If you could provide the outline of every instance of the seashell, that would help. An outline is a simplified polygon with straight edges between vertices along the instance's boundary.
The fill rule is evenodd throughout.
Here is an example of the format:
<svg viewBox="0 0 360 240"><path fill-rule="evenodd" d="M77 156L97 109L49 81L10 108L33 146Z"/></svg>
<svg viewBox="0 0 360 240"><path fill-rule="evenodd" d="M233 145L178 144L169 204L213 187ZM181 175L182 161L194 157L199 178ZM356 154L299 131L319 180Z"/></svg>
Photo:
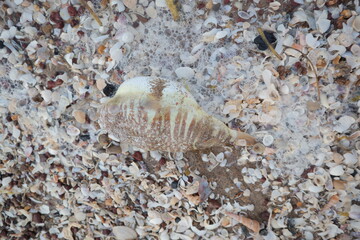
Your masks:
<svg viewBox="0 0 360 240"><path fill-rule="evenodd" d="M125 43L129 43L133 41L134 40L134 36L132 32L128 31L126 32L124 32L121 36L121 40Z"/></svg>
<svg viewBox="0 0 360 240"><path fill-rule="evenodd" d="M351 206L350 209L349 213L349 217L356 220L360 220L360 207L359 205L355 205L355 204Z"/></svg>
<svg viewBox="0 0 360 240"><path fill-rule="evenodd" d="M281 4L280 2L276 1L272 2L269 4L269 6L272 10L276 11L280 8Z"/></svg>
<svg viewBox="0 0 360 240"><path fill-rule="evenodd" d="M113 227L113 234L115 235L115 239L120 240L125 240L136 239L137 237L137 233L132 228L125 226L117 226Z"/></svg>
<svg viewBox="0 0 360 240"><path fill-rule="evenodd" d="M350 153L345 153L344 156L344 163L347 165L353 165L357 164L359 160L358 161L358 157L354 154Z"/></svg>
<svg viewBox="0 0 360 240"><path fill-rule="evenodd" d="M345 172L342 165L336 165L338 166L331 167L329 171L330 174L334 176L340 176L344 174Z"/></svg>
<svg viewBox="0 0 360 240"><path fill-rule="evenodd" d="M341 45L345 46L343 47L347 47L351 46L354 40L351 34L345 33L341 33L338 37L337 39Z"/></svg>
<svg viewBox="0 0 360 240"><path fill-rule="evenodd" d="M226 215L235 220L239 222L251 230L256 233L259 233L260 229L260 223L258 221L239 215L230 212L226 212Z"/></svg>
<svg viewBox="0 0 360 240"><path fill-rule="evenodd" d="M269 135L265 135L263 138L263 143L265 146L269 146L273 143L274 139L273 136Z"/></svg>
<svg viewBox="0 0 360 240"><path fill-rule="evenodd" d="M180 67L176 69L175 72L177 76L177 77L187 79L191 79L195 74L194 70L192 68L188 67Z"/></svg>
<svg viewBox="0 0 360 240"><path fill-rule="evenodd" d="M324 186L326 182L326 180L324 176L320 175L316 175L313 180L313 183L314 181L315 185L320 186Z"/></svg>
<svg viewBox="0 0 360 240"><path fill-rule="evenodd" d="M337 122L336 127L335 125L334 130L340 133L342 133L349 129L352 124L355 123L356 120L353 117L349 116L342 116Z"/></svg>
<svg viewBox="0 0 360 240"><path fill-rule="evenodd" d="M338 195L334 195L329 199L328 203L326 203L322 209L322 211L325 211L329 209L333 206L337 204L338 203L340 199Z"/></svg>
<svg viewBox="0 0 360 240"><path fill-rule="evenodd" d="M324 33L330 28L331 22L331 21L327 19L328 12L325 10L324 10L319 17L320 18L316 21L316 25L318 29L321 32L319 33Z"/></svg>
<svg viewBox="0 0 360 240"><path fill-rule="evenodd" d="M360 32L360 16L356 16L354 20L353 21L352 26L355 31Z"/></svg>
<svg viewBox="0 0 360 240"><path fill-rule="evenodd" d="M324 0L316 0L316 4L318 8L321 8L325 5L326 1Z"/></svg>
<svg viewBox="0 0 360 240"><path fill-rule="evenodd" d="M253 137L245 133L228 128L223 122L211 116L202 109L190 93L181 84L161 78L151 77L137 77L126 81L119 87L114 97L105 102L100 109L100 126L106 130L111 135L120 141L145 150L155 151L154 150L173 152L184 152L199 149L204 149L217 146L223 146L227 144L254 144L255 142Z"/></svg>

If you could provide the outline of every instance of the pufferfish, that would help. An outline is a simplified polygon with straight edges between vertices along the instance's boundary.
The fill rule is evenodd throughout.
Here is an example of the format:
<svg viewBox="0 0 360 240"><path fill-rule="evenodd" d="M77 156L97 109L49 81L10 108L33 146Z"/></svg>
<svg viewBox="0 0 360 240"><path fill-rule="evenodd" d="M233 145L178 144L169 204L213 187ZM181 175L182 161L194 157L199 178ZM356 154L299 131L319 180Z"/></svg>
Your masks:
<svg viewBox="0 0 360 240"><path fill-rule="evenodd" d="M163 78L155 77L136 77L126 81L117 89L116 94L103 104L100 108L100 127L119 140L135 147L150 151L184 152L204 149L231 144L236 145L239 140L244 139L247 145L251 145L255 143L255 139L248 134L228 128L224 123L207 113L202 109L188 90L178 82L168 80Z"/></svg>

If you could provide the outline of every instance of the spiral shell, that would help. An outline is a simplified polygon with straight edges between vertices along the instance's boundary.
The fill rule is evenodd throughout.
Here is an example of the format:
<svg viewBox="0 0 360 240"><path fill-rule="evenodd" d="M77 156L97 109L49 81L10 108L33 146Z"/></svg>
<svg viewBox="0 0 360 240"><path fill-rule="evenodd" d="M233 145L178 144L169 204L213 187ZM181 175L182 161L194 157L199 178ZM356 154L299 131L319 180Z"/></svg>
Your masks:
<svg viewBox="0 0 360 240"><path fill-rule="evenodd" d="M116 138L133 146L151 151L156 150L172 152L184 152L199 149L204 149L216 146L222 146L226 144L232 144L239 139L245 139L248 144L253 144L254 140L250 135L228 128L224 123L208 114L201 108L193 97L181 84L161 78L151 77L137 77L126 81L119 87L114 97L110 98L100 109L100 126L106 130Z"/></svg>

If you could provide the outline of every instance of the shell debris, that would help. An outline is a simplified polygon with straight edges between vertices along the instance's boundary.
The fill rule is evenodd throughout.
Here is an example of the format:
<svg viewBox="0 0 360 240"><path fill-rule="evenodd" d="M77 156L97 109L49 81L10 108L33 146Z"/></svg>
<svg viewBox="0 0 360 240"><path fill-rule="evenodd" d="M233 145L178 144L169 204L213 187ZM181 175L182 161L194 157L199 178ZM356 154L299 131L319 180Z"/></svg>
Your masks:
<svg viewBox="0 0 360 240"><path fill-rule="evenodd" d="M204 239L360 239L359 169L360 159L359 103L360 97L360 10L358 1L321 0L311 1L256 1L204 0L200 1L140 0L13 0L7 0L0 3L0 239ZM246 136L237 129L250 134L259 141L253 146L235 147L231 145L246 145ZM268 44L259 36L258 28L262 29Z"/></svg>

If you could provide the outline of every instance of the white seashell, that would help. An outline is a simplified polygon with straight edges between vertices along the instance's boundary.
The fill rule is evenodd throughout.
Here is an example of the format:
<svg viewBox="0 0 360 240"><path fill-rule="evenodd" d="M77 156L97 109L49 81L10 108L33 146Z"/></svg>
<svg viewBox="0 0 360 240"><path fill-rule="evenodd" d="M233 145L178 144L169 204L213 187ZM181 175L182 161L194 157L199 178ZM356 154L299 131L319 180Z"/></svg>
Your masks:
<svg viewBox="0 0 360 240"><path fill-rule="evenodd" d="M33 16L35 21L40 24L42 24L46 23L47 20L44 15L40 12L35 12Z"/></svg>
<svg viewBox="0 0 360 240"><path fill-rule="evenodd" d="M71 125L67 127L67 134L70 136L76 136L80 134L80 130L74 126L72 125Z"/></svg>
<svg viewBox="0 0 360 240"><path fill-rule="evenodd" d="M324 0L316 0L316 4L318 8L321 8L325 5L326 1Z"/></svg>
<svg viewBox="0 0 360 240"><path fill-rule="evenodd" d="M116 62L120 60L123 56L123 54L121 50L121 46L123 45L123 42L119 42L117 43L113 46L110 49L110 55L113 60L114 61Z"/></svg>
<svg viewBox="0 0 360 240"><path fill-rule="evenodd" d="M12 180L12 178L10 177L6 177L2 179L2 187L7 187L10 183Z"/></svg>
<svg viewBox="0 0 360 240"><path fill-rule="evenodd" d="M32 12L31 12L27 10L25 10L22 14L20 19L20 23L22 23L31 22L33 18L32 17Z"/></svg>
<svg viewBox="0 0 360 240"><path fill-rule="evenodd" d="M351 206L349 213L349 217L356 220L360 220L360 207L359 205L355 205L355 204Z"/></svg>
<svg viewBox="0 0 360 240"><path fill-rule="evenodd" d="M352 44L354 40L351 34L345 33L341 33L338 37L337 39L341 45L345 46L343 47L348 47Z"/></svg>
<svg viewBox="0 0 360 240"><path fill-rule="evenodd" d="M117 226L113 227L113 234L114 234L116 239L119 240L124 240L137 239L137 234L134 230L129 227L123 226Z"/></svg>
<svg viewBox="0 0 360 240"><path fill-rule="evenodd" d="M285 218L283 217L276 219L275 218L271 219L271 226L276 229L282 228L286 228L287 227L285 222Z"/></svg>
<svg viewBox="0 0 360 240"><path fill-rule="evenodd" d="M340 45L332 45L328 50L329 52L333 52L333 51L337 52L333 57L334 59L337 55L341 55L345 53L346 52L346 48L344 46Z"/></svg>
<svg viewBox="0 0 360 240"><path fill-rule="evenodd" d="M238 16L245 20L247 20L251 18L253 16L248 13L244 11L239 11L238 14Z"/></svg>
<svg viewBox="0 0 360 240"><path fill-rule="evenodd" d="M285 95L289 94L290 90L288 86L286 85L284 85L280 87L280 92Z"/></svg>
<svg viewBox="0 0 360 240"><path fill-rule="evenodd" d="M347 165L353 165L357 163L359 161L358 157L354 154L350 153L346 153L345 155L344 153L344 163Z"/></svg>
<svg viewBox="0 0 360 240"><path fill-rule="evenodd" d="M189 228L192 226L192 218L191 220L190 216L185 216L187 217L182 217L180 221L177 223L177 227L176 232L184 232Z"/></svg>
<svg viewBox="0 0 360 240"><path fill-rule="evenodd" d="M225 29L227 30L220 31L215 34L215 40L217 40L221 39L225 37L230 33L229 29Z"/></svg>
<svg viewBox="0 0 360 240"><path fill-rule="evenodd" d="M342 165L336 165L338 166L331 167L329 171L330 174L334 176L340 176L344 174L344 170Z"/></svg>
<svg viewBox="0 0 360 240"><path fill-rule="evenodd" d="M213 25L214 25L216 26L218 22L216 18L214 16L210 16L204 21L203 25L208 28L209 28Z"/></svg>
<svg viewBox="0 0 360 240"><path fill-rule="evenodd" d="M27 147L24 149L24 153L26 157L30 157L31 153L33 152L33 148L31 147Z"/></svg>
<svg viewBox="0 0 360 240"><path fill-rule="evenodd" d="M275 2L271 2L269 5L270 8L275 11L279 9L281 5L281 3L277 1L273 1Z"/></svg>
<svg viewBox="0 0 360 240"><path fill-rule="evenodd" d="M126 32L124 32L121 37L121 40L125 43L129 43L133 41L134 39L134 34L132 32L128 31Z"/></svg>
<svg viewBox="0 0 360 240"><path fill-rule="evenodd" d="M111 6L117 5L117 11L119 12L123 12L125 9L125 7L123 3L121 2L123 1L117 0L111 0L110 3Z"/></svg>
<svg viewBox="0 0 360 240"><path fill-rule="evenodd" d="M347 116L343 116L337 121L337 125L334 128L334 130L340 133L342 133L349 129L352 124L355 123L355 119L353 117Z"/></svg>
<svg viewBox="0 0 360 240"><path fill-rule="evenodd" d="M249 135L229 128L219 120L211 116L204 111L188 91L179 83L160 78L152 77L138 77L126 81L121 85L117 91L115 96L107 101L100 109L100 125L112 135L121 141L142 149L153 151L154 150L174 152L184 152L199 149L204 149L216 146L222 146L226 144L236 144L241 140L254 145L254 138Z"/></svg>
<svg viewBox="0 0 360 240"><path fill-rule="evenodd" d="M192 68L188 67L180 67L175 70L176 75L180 78L191 79L195 74L194 70Z"/></svg>
<svg viewBox="0 0 360 240"><path fill-rule="evenodd" d="M320 32L321 33L325 33L330 27L331 21L327 19L328 12L325 10L324 10L319 17L319 18L316 22L317 27Z"/></svg>
<svg viewBox="0 0 360 240"><path fill-rule="evenodd" d="M122 1L125 6L131 10L135 10L136 9L137 1L135 0L124 0Z"/></svg>
<svg viewBox="0 0 360 240"><path fill-rule="evenodd" d="M157 12L153 5L154 5L153 3L151 4L147 7L145 11L147 15L151 18L156 18L157 16Z"/></svg>
<svg viewBox="0 0 360 240"><path fill-rule="evenodd" d="M269 146L273 143L274 139L273 136L269 135L265 135L263 138L263 143L265 146Z"/></svg>
<svg viewBox="0 0 360 240"><path fill-rule="evenodd" d="M159 236L159 239L162 240L170 240L169 234L168 234L167 230L163 231L162 231Z"/></svg>
<svg viewBox="0 0 360 240"><path fill-rule="evenodd" d="M68 11L68 8L64 7L66 8L61 8L60 11L60 13L59 13L62 19L65 21L69 20L71 18Z"/></svg>
<svg viewBox="0 0 360 240"><path fill-rule="evenodd" d="M358 15L358 17L357 15L353 21L352 26L355 31L360 32L360 15Z"/></svg>
<svg viewBox="0 0 360 240"><path fill-rule="evenodd" d="M156 7L167 7L166 0L155 0L155 3Z"/></svg>
<svg viewBox="0 0 360 240"><path fill-rule="evenodd" d="M326 182L326 180L324 176L320 175L316 175L313 180L314 183L318 186L324 186Z"/></svg>
<svg viewBox="0 0 360 240"><path fill-rule="evenodd" d="M353 44L350 49L351 51L354 55L354 56L359 57L360 57L360 46L356 44Z"/></svg>
<svg viewBox="0 0 360 240"><path fill-rule="evenodd" d="M204 222L204 228L208 230L213 230L217 228L221 225L221 221L220 220L212 224L208 222L210 221L206 220Z"/></svg>
<svg viewBox="0 0 360 240"><path fill-rule="evenodd" d="M49 206L47 205L41 205L39 209L41 214L49 214L50 212Z"/></svg>
<svg viewBox="0 0 360 240"><path fill-rule="evenodd" d="M309 32L306 36L306 42L308 46L315 49L316 48L320 45L319 41L310 33Z"/></svg>

